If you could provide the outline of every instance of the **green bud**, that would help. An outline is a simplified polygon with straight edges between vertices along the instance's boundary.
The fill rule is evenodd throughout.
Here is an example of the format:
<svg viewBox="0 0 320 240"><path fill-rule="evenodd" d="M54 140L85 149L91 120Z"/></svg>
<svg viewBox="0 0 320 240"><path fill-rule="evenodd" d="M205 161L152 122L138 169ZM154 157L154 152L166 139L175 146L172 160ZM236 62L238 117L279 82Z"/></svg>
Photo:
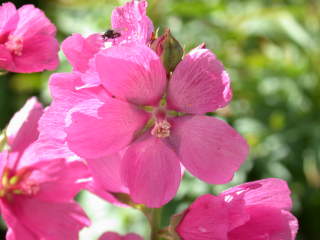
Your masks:
<svg viewBox="0 0 320 240"><path fill-rule="evenodd" d="M172 35L169 29L166 29L163 35L158 38L151 44L151 48L159 55L162 62L167 72L168 73L173 72L178 63L181 61L184 52L183 49L180 44Z"/></svg>

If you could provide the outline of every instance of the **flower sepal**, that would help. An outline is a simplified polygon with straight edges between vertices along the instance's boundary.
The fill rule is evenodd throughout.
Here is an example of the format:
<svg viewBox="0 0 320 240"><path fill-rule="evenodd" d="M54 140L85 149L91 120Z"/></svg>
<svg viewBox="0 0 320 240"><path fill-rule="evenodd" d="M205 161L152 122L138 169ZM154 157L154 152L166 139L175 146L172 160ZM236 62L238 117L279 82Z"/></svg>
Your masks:
<svg viewBox="0 0 320 240"><path fill-rule="evenodd" d="M146 206L142 204L138 204L132 201L130 195L123 193L112 193L113 196L120 202L133 208L141 211L144 212L147 208Z"/></svg>

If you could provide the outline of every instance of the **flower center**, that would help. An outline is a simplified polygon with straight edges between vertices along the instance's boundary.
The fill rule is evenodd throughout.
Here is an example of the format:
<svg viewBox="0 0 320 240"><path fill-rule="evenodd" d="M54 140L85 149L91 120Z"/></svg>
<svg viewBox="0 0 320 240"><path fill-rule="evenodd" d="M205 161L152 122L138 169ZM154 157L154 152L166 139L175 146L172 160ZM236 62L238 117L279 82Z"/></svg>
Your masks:
<svg viewBox="0 0 320 240"><path fill-rule="evenodd" d="M151 134L156 137L162 138L169 137L170 135L170 131L171 125L167 120L167 112L165 108L160 107L160 108L155 109L153 113L155 119L155 123L153 129L151 130Z"/></svg>
<svg viewBox="0 0 320 240"><path fill-rule="evenodd" d="M20 56L22 55L23 45L23 40L21 38L11 35L9 35L8 40L5 44L5 47L12 53L18 56Z"/></svg>
<svg viewBox="0 0 320 240"><path fill-rule="evenodd" d="M31 173L30 169L26 168L24 168L15 173L11 169L7 168L3 170L3 174L1 178L0 194L0 198L7 198L5 199L10 200L12 199L14 195L23 195L32 196L36 194L39 190L39 185L33 181L27 178L29 177Z"/></svg>
<svg viewBox="0 0 320 240"><path fill-rule="evenodd" d="M154 136L161 138L169 137L170 136L170 132L171 124L165 119L157 121L156 121L154 126L152 130L151 129L151 134Z"/></svg>

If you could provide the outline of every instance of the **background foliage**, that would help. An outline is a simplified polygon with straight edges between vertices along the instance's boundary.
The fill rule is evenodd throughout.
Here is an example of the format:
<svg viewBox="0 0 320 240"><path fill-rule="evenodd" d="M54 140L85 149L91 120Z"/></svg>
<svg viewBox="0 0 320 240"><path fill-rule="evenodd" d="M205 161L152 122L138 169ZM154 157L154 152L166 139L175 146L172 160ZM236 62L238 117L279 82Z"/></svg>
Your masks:
<svg viewBox="0 0 320 240"><path fill-rule="evenodd" d="M230 186L250 180L255 180L268 177L279 177L288 181L293 192L294 212L299 219L300 227L298 239L313 240L320 240L320 122L320 2L316 0L189 0L149 0L149 15L161 30L169 26L176 38L184 45L187 50L203 42L223 61L233 80L234 99L229 107L221 110L216 114L233 124L246 138L251 146L250 157L229 185L211 186L186 175L177 196L164 210L163 224L167 223L170 215L183 209L199 195L205 193L217 193ZM123 3L122 1L94 0L65 0L29 1L12 1L18 6L28 3L32 3L44 10L58 28L58 36L60 41L73 32L88 34L94 32L102 32L109 27L109 19L113 7ZM89 193L81 193L79 200L93 220L93 227L81 231L81 239L95 239L105 230L117 230L123 233L130 231L146 234L146 221L140 213L134 210L115 208ZM50 72L33 74L10 74L0 77L0 128L4 128L14 112L20 108L26 99L33 95L38 96L46 105L51 101L47 89L47 82ZM58 71L69 71L70 67L61 53L62 63ZM4 228L3 224L2 236L4 240Z"/></svg>

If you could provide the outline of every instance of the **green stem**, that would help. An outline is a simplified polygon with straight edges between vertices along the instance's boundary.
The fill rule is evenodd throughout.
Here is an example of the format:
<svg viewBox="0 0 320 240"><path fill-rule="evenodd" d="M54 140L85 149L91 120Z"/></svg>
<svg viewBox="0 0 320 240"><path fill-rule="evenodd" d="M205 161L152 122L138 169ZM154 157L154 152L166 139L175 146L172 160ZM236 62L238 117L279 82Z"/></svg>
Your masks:
<svg viewBox="0 0 320 240"><path fill-rule="evenodd" d="M159 234L161 217L161 208L156 208L152 209L148 209L145 213L146 216L150 224L151 231L150 236L150 240L160 240Z"/></svg>

